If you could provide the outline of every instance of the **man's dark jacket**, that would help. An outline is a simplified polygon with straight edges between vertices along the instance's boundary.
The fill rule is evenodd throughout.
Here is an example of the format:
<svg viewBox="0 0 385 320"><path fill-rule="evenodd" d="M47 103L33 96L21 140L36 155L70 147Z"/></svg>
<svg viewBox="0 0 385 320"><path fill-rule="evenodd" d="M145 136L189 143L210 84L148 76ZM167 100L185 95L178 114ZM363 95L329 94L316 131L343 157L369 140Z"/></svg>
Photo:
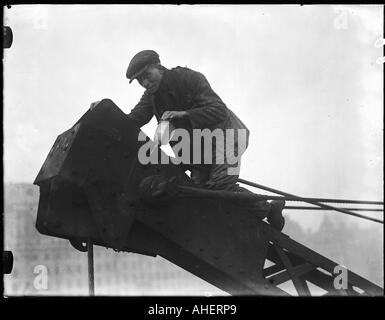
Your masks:
<svg viewBox="0 0 385 320"><path fill-rule="evenodd" d="M151 94L147 91L145 91L140 101L131 111L127 116L135 122L140 127L149 122L153 116L159 121L164 111L187 111L187 121L175 121L175 126L186 130L207 128L211 130L218 129L245 129L247 134L247 140L248 142L249 131L240 119L230 110L226 106L220 98L212 89L209 83L203 74L187 68L177 67L170 70L165 68L161 82L158 89L155 94Z"/></svg>

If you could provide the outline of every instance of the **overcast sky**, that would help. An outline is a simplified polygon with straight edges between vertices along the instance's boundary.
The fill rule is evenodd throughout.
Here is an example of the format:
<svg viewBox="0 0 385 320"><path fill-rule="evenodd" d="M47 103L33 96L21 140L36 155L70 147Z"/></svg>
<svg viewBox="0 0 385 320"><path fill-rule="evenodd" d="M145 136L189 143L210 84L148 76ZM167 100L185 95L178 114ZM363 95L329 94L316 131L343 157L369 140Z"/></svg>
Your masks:
<svg viewBox="0 0 385 320"><path fill-rule="evenodd" d="M141 97L143 90L136 81L130 84L125 77L127 65L134 54L143 49L152 49L159 52L162 64L169 68L181 65L202 72L227 106L237 114L251 131L250 145L242 160L241 177L262 184L302 196L383 200L383 178L383 124L383 65L376 62L383 54L383 47L375 48L376 40L383 37L383 6L233 6L209 5L202 6L130 5L20 5L5 9L5 24L12 28L14 36L12 47L4 50L4 182L33 182L57 136L71 127L88 108L91 102L109 97L127 114ZM288 213L309 228L316 226L320 222L321 212ZM156 126L154 120L143 129L152 137Z"/></svg>

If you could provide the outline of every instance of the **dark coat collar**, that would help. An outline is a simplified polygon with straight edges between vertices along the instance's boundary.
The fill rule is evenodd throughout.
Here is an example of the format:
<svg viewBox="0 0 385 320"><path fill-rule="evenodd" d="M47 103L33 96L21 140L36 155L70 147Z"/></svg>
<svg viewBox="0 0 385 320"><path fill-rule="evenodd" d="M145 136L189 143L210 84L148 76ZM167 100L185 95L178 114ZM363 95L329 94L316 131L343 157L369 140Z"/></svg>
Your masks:
<svg viewBox="0 0 385 320"><path fill-rule="evenodd" d="M165 68L163 74L159 87L156 93L155 92L155 96L156 94L165 92L170 91L171 70Z"/></svg>

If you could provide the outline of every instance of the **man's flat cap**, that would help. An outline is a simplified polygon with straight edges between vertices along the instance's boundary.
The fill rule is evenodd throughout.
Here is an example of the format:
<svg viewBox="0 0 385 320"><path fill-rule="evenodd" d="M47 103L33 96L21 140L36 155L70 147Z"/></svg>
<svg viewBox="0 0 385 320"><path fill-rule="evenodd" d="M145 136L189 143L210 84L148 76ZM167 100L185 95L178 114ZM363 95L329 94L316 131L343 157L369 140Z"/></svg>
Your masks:
<svg viewBox="0 0 385 320"><path fill-rule="evenodd" d="M131 60L128 67L126 72L126 76L130 81L129 80L130 83L146 69L148 65L156 63L160 63L159 55L154 51L152 50L143 50L136 54Z"/></svg>

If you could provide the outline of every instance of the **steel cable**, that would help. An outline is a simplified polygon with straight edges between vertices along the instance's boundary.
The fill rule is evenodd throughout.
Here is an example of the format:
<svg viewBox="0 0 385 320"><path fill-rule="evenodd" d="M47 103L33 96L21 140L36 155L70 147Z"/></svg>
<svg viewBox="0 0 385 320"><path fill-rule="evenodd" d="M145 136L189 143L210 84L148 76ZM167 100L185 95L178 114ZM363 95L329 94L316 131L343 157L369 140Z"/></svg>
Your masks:
<svg viewBox="0 0 385 320"><path fill-rule="evenodd" d="M238 182L251 186L264 190L275 193L283 195L286 201L286 197L298 201L309 203L317 206L327 210L331 210L340 212L353 216L372 221L383 224L383 221L375 218L369 217L344 209L335 207L318 202L313 200L308 200L312 198L304 198L282 191L265 186L255 183L239 178L238 177ZM270 196L266 196L266 198L268 197ZM330 199L328 200L332 200L334 199ZM377 200L376 203L377 205Z"/></svg>

